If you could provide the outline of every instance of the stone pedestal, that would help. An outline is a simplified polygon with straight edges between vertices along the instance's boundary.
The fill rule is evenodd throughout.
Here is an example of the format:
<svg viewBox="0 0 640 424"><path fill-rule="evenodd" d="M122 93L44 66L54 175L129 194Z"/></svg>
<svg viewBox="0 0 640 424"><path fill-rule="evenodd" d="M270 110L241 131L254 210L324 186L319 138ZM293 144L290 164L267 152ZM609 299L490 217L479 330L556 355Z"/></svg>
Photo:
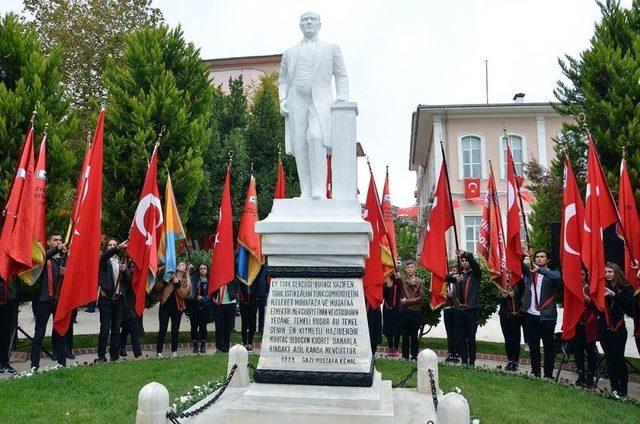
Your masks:
<svg viewBox="0 0 640 424"><path fill-rule="evenodd" d="M364 271L364 261L368 253L371 231L370 225L361 218L359 202L353 200L286 199L275 201L271 214L255 227L262 236L263 253L267 256L268 273L272 280L266 312L260 359L254 378L257 383L296 384L332 386L350 386L371 387L373 380L373 367L361 276Z"/></svg>

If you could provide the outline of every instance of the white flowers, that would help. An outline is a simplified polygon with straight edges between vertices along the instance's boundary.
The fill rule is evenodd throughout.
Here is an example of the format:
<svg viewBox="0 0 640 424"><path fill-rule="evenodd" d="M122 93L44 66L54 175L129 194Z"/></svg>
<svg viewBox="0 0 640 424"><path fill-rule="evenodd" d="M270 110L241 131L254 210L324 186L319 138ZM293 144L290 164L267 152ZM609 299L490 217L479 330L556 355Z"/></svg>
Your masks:
<svg viewBox="0 0 640 424"><path fill-rule="evenodd" d="M462 393L462 389L456 386L455 388L454 386L454 390L457 394L461 394Z"/></svg>
<svg viewBox="0 0 640 424"><path fill-rule="evenodd" d="M202 400L216 391L222 386L223 382L222 380L217 380L214 382L209 381L206 384L193 386L194 394L190 391L179 397L175 398L175 402L171 408L174 412L179 413L183 412Z"/></svg>

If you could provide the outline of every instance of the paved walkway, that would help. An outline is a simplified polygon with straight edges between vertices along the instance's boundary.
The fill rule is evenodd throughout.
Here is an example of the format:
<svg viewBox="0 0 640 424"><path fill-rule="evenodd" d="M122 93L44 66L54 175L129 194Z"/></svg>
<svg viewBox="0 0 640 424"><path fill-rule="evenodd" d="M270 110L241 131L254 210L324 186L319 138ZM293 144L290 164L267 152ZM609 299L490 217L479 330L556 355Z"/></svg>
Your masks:
<svg viewBox="0 0 640 424"><path fill-rule="evenodd" d="M95 313L86 313L84 307L78 310L77 322L74 327L74 334L99 334L99 314L97 309ZM485 326L479 327L477 334L477 340L482 341L498 342L500 343L504 342L497 313L490 317ZM30 303L22 306L19 315L19 322L23 329L31 335L33 335L35 325ZM146 331L153 332L158 331L158 304L144 312L144 327ZM625 352L626 357L640 358L640 355L637 349L632 335L633 323L631 319L627 317L626 324L629 334ZM432 329L427 335L429 337L446 338L446 332L444 326L444 322L441 320L440 324ZM189 331L190 327L188 318L183 316L180 328L181 331ZM562 323L563 309L558 307L558 322L556 326L556 331L560 331ZM52 322L51 318L48 324L47 334L51 334ZM235 328L240 329L240 319L238 316Z"/></svg>
<svg viewBox="0 0 640 424"><path fill-rule="evenodd" d="M502 368L505 364L504 358L494 355L479 354L476 363L479 366L495 369ZM89 349L83 354L76 354L76 361L68 361L68 366L72 366L76 363L79 365L86 365L94 362L96 358L95 349ZM27 354L22 353L14 356L12 365L19 372L29 372L29 362ZM155 360L155 345L143 345L143 355L139 360ZM640 401L640 383L636 382L630 381L629 386L629 397ZM568 370L563 370L561 374L561 381L568 383L573 383L577 378L576 374ZM178 353L179 357L192 355L190 346L187 344L181 344ZM53 367L57 364L48 358L41 359L41 368ZM609 380L601 379L598 383L598 389L610 390ZM530 367L526 359L520 366L520 373L530 373ZM382 358L387 358L387 347L377 349L379 350L375 357ZM214 355L215 351L214 344L208 343L207 355ZM444 361L446 352L437 350L440 362ZM120 360L136 360L129 349L128 357ZM453 387L442 387L442 390L446 393L453 390ZM259 355L260 349L256 348L250 354L255 355ZM165 357L168 357L170 351L166 345L165 352ZM8 378L5 374L0 374L0 380ZM633 380L637 380L634 375Z"/></svg>

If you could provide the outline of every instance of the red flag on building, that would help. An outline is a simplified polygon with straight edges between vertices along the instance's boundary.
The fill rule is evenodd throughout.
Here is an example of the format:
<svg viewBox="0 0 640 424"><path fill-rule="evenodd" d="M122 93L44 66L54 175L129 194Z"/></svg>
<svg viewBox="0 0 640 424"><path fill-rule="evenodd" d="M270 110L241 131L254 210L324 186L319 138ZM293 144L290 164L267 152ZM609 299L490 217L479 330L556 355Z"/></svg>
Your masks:
<svg viewBox="0 0 640 424"><path fill-rule="evenodd" d="M64 279L54 319L54 329L63 336L68 330L72 312L76 307L95 301L97 297L98 287L98 273L101 237L102 188L103 138L105 112L103 109L99 115L93 141L93 148L89 163L87 167L88 171L83 192L87 194L80 197L76 219L76 226L71 241Z"/></svg>
<svg viewBox="0 0 640 424"><path fill-rule="evenodd" d="M163 220L162 205L160 201L157 180L158 147L156 143L148 168L140 198L130 230L127 253L135 264L132 280L132 287L136 295L136 313L141 317L144 310L146 293L152 289L158 269L158 249L162 232L161 227Z"/></svg>
<svg viewBox="0 0 640 424"><path fill-rule="evenodd" d="M449 192L447 186L445 165L443 161L434 195L427 225L421 254L418 263L431 272L431 292L430 305L433 310L445 303L446 299L446 290L445 279L448 268L448 262L446 246L446 233L448 229L454 225Z"/></svg>
<svg viewBox="0 0 640 424"><path fill-rule="evenodd" d="M20 159L6 206L3 212L5 219L0 238L0 276L5 282L5 289L10 278L32 267L32 249L34 217L32 208L33 202L33 191L35 162L34 155L34 136L33 121L30 126L25 139Z"/></svg>
<svg viewBox="0 0 640 424"><path fill-rule="evenodd" d="M565 153L563 207L561 233L560 261L563 269L564 295L563 299L564 315L562 327L562 339L571 340L575 335L575 328L582 316L584 309L584 290L581 275L582 266L581 253L582 249L581 242L581 237L584 221L584 207L580 196L578 186L568 157Z"/></svg>
<svg viewBox="0 0 640 424"><path fill-rule="evenodd" d="M387 236L382 239L383 249L383 256L387 256L389 260L383 260L383 265L385 277L389 277L392 272L396 268L397 252L394 224L389 184L388 166L387 168L385 182L383 189L381 208L387 234Z"/></svg>
<svg viewBox="0 0 640 424"><path fill-rule="evenodd" d="M519 194L520 183L517 176L515 166L510 148L507 141L507 197L508 201L507 206L508 208L507 213L506 268L510 274L509 283L512 286L518 283L522 278L522 272L523 252L520 231L521 227L520 218L521 213L519 200L520 192Z"/></svg>
<svg viewBox="0 0 640 424"><path fill-rule="evenodd" d="M235 276L234 263L234 256L232 212L230 189L230 168L228 166L225 179L219 212L219 217L217 225L217 232L212 251L212 257L210 270L208 292L211 294L233 280Z"/></svg>
<svg viewBox="0 0 640 424"><path fill-rule="evenodd" d="M624 238L628 245L625 251L625 274L626 278L633 286L636 293L640 292L640 282L636 274L638 270L634 266L634 262L638 263L640 252L640 219L638 213L627 167L626 159L624 155L621 164L621 170L618 197L618 207L623 230L624 228ZM631 257L632 252L635 257Z"/></svg>
<svg viewBox="0 0 640 424"><path fill-rule="evenodd" d="M464 178L465 192L465 199L469 199L478 198L480 195L480 178Z"/></svg>
<svg viewBox="0 0 640 424"><path fill-rule="evenodd" d="M602 231L618 221L618 214L603 173L593 141L590 137L589 142L587 173L587 184L584 215L584 222L582 234L582 259L589 273L590 294L599 310L604 310L605 305L604 296L605 281L604 276L605 263Z"/></svg>
<svg viewBox="0 0 640 424"><path fill-rule="evenodd" d="M274 199L282 199L286 198L286 192L285 175L283 166L281 161L279 159L278 163L278 167L277 178L274 194Z"/></svg>
<svg viewBox="0 0 640 424"><path fill-rule="evenodd" d="M46 141L47 135L45 133L40 146L35 173L34 190L34 240L38 241L41 246L45 246L46 236Z"/></svg>
<svg viewBox="0 0 640 424"><path fill-rule="evenodd" d="M364 293L367 303L371 309L377 309L383 303L383 295L384 273L382 261L382 240L386 235L386 231L378 197L375 181L372 173L370 171L370 181L368 190L363 218L371 224L373 235L370 243L369 252L369 256L365 261L365 272L363 278Z"/></svg>
<svg viewBox="0 0 640 424"><path fill-rule="evenodd" d="M485 261L489 270L491 281L502 289L506 289L506 251L504 241L498 195L492 168L490 172L481 221L476 247L477 251Z"/></svg>

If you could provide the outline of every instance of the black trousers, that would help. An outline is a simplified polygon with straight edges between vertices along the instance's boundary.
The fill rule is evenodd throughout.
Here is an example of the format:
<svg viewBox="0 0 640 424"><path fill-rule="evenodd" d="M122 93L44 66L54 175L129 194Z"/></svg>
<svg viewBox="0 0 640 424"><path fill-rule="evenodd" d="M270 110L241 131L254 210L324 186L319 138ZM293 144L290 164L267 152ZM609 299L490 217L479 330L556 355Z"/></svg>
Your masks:
<svg viewBox="0 0 640 424"><path fill-rule="evenodd" d="M98 301L98 306L100 318L100 330L98 344L98 358L106 358L106 352L107 344L109 341L109 352L110 358L113 362L118 359L119 355L120 331L124 308L124 303L123 298L114 300L104 297L100 297Z"/></svg>
<svg viewBox="0 0 640 424"><path fill-rule="evenodd" d="M55 346L53 350L56 354L61 355L59 354L68 355L72 352L73 348L73 343L74 327L73 325L76 320L77 314L77 308L73 310L71 317L70 326L65 336L64 337L65 341L64 345L66 350L62 353L57 351ZM53 336L53 330L52 332L52 338Z"/></svg>
<svg viewBox="0 0 640 424"><path fill-rule="evenodd" d="M455 332L457 352L460 357L462 365L463 364L475 365L476 355L476 334L478 325L477 308L472 309L458 310L455 311Z"/></svg>
<svg viewBox="0 0 640 424"><path fill-rule="evenodd" d="M31 366L34 367L39 368L40 362L40 355L43 341L46 331L47 324L50 316L54 314L58 303L49 301L38 301L35 310L36 310L35 323L35 332L31 347ZM57 352L65 352L65 338L53 329L52 341L52 345ZM58 363L61 365L66 365L66 355L58 355ZM73 324L73 320L69 322L70 328Z"/></svg>
<svg viewBox="0 0 640 424"><path fill-rule="evenodd" d="M265 311L267 298L265 297L259 297L261 298L256 298L257 309L258 313L258 331L262 333L264 328L265 316Z"/></svg>
<svg viewBox="0 0 640 424"><path fill-rule="evenodd" d="M419 344L418 334L420 329L421 319L421 311L400 310L400 328L402 339L402 357L408 360L411 354L411 359L417 359Z"/></svg>
<svg viewBox="0 0 640 424"><path fill-rule="evenodd" d="M258 308L257 303L253 301L248 303L242 302L239 305L240 312L241 316L241 329L242 341L243 345L252 344L256 330L257 322L257 312Z"/></svg>
<svg viewBox="0 0 640 424"><path fill-rule="evenodd" d="M119 347L121 349L126 349L128 336L131 335L131 344L134 355L136 358L141 356L142 354L140 342L140 330L138 322L135 317L130 317L123 320L121 324L120 340Z"/></svg>
<svg viewBox="0 0 640 424"><path fill-rule="evenodd" d="M207 328L209 315L210 311L210 306L196 307L198 306L193 306L190 309L190 330L191 338L192 342L206 342L208 334Z"/></svg>
<svg viewBox="0 0 640 424"><path fill-rule="evenodd" d="M516 316L510 315L508 316L500 316L500 323L505 343L505 350L509 362L513 362L518 363L520 355L521 329L523 322L523 316Z"/></svg>
<svg viewBox="0 0 640 424"><path fill-rule="evenodd" d="M169 323L171 319L171 352L176 352L178 347L180 324L183 312L179 310L173 297L170 297L165 303L160 305L159 310L159 329L157 339L157 345L156 349L157 353L162 353Z"/></svg>
<svg viewBox="0 0 640 424"><path fill-rule="evenodd" d="M387 339L389 349L398 349L400 344L400 336L399 334L397 335L389 336L388 334Z"/></svg>
<svg viewBox="0 0 640 424"><path fill-rule="evenodd" d="M589 374L594 374L597 366L597 355L596 344L595 342L589 343L586 338L585 326L578 324L576 327L576 331L574 339L572 341L574 349L574 358L578 372L588 370ZM586 355L586 362L587 368L585 368L585 353Z"/></svg>
<svg viewBox="0 0 640 424"><path fill-rule="evenodd" d="M443 309L443 317L447 338L447 346L449 355L455 355L457 352L456 348L455 329L455 309L450 307Z"/></svg>
<svg viewBox="0 0 640 424"><path fill-rule="evenodd" d="M527 330L527 334L530 351L532 373L539 378L541 370L541 361L540 340L544 349L544 378L552 378L555 361L554 340L553 338L556 324L556 321L541 320L539 316L532 315L527 313L525 317L525 323Z"/></svg>
<svg viewBox="0 0 640 424"><path fill-rule="evenodd" d="M616 391L620 396L626 396L628 392L628 372L625 360L624 353L626 341L628 334L624 325L617 331L612 331L608 329L602 320L599 323L600 343L604 353L612 391Z"/></svg>
<svg viewBox="0 0 640 424"><path fill-rule="evenodd" d="M367 311L367 316L369 335L372 354L374 357L378 346L381 340L382 334L382 312L380 308Z"/></svg>
<svg viewBox="0 0 640 424"><path fill-rule="evenodd" d="M230 347L230 335L235 321L236 313L236 306L235 302L230 304L221 304L214 307L215 322L216 332L215 330L216 346L217 350L224 352L228 352Z"/></svg>
<svg viewBox="0 0 640 424"><path fill-rule="evenodd" d="M10 355L12 348L10 345L11 336L12 331L14 331L18 313L18 305L17 300L13 299L14 300L9 300L2 304L0 304L0 365L9 365Z"/></svg>

